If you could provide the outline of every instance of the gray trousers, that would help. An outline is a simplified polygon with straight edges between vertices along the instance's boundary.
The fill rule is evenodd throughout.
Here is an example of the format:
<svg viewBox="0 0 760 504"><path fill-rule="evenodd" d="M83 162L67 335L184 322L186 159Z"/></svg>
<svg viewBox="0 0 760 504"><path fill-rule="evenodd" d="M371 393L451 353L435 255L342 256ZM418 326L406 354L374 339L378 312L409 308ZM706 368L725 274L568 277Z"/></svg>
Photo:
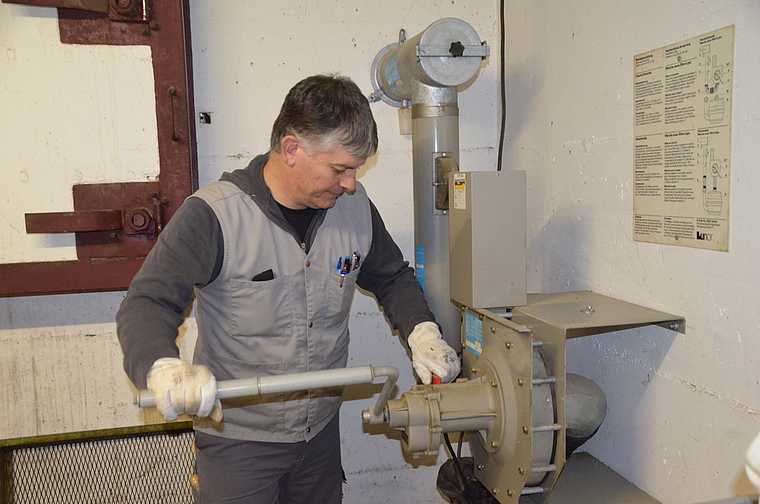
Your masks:
<svg viewBox="0 0 760 504"><path fill-rule="evenodd" d="M342 477L340 444L339 415L336 414L324 429L310 442L284 443L257 442L228 439L197 432L195 442L197 449L196 468L200 484L200 500L197 504L340 504L342 500Z"/></svg>

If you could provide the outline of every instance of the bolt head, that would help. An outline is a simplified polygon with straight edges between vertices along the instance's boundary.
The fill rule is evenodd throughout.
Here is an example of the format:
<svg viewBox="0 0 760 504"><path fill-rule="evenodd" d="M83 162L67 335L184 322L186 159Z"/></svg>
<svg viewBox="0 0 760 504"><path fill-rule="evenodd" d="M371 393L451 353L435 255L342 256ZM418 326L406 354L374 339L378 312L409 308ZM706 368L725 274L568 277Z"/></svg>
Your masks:
<svg viewBox="0 0 760 504"><path fill-rule="evenodd" d="M146 217L144 214L140 213L136 213L132 215L132 223L136 228L140 228L144 227L147 221Z"/></svg>
<svg viewBox="0 0 760 504"><path fill-rule="evenodd" d="M135 208L128 208L124 208L125 214L123 223L126 231L138 233L148 231L153 223L153 219L150 213L147 209L141 207Z"/></svg>

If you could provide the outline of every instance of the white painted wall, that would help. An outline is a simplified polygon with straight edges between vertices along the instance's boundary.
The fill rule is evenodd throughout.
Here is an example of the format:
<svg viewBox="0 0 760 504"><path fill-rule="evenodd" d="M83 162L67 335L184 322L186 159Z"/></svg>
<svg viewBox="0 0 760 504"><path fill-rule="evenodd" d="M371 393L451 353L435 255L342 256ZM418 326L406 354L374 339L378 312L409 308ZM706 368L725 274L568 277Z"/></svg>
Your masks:
<svg viewBox="0 0 760 504"><path fill-rule="evenodd" d="M71 185L81 183L144 181L159 174L153 77L150 48L146 46L109 46L67 45L60 42L56 9L0 4L0 108L4 116L0 124L0 184L3 196L0 200L0 260L4 263L77 259L73 235L29 235L25 233L24 212L73 211Z"/></svg>
<svg viewBox="0 0 760 504"><path fill-rule="evenodd" d="M644 329L570 341L567 370L593 378L606 392L610 409L604 425L586 449L662 502L670 504L697 502L753 492L743 473L743 452L760 427L759 365L760 361L760 268L756 259L760 243L757 229L759 179L755 171L760 157L760 64L760 3L755 0L698 2L690 0L641 0L634 2L599 0L529 2L506 0L506 82L508 109L504 164L510 169L527 170L528 200L529 289L537 293L587 289L686 317L686 336L657 329ZM729 253L632 242L633 104L633 56L732 24L736 25L735 50Z"/></svg>
<svg viewBox="0 0 760 504"><path fill-rule="evenodd" d="M751 492L742 472L743 450L760 427L758 308L760 273L753 253L760 245L756 230L758 179L750 174L759 155L760 3L753 0L698 3L687 0L528 2L506 0L508 117L504 168L528 171L529 288L536 293L588 289L684 316L688 323L685 337L654 328L570 341L568 369L596 380L608 394L609 416L587 450L665 503L686 503ZM429 3L387 2L192 1L197 111L212 112L212 125L198 125L201 184L213 181L224 171L240 167L266 147L269 129L287 88L300 78L316 72L337 71L351 76L369 93L369 63L380 48L396 40L399 27L413 35L441 16L457 16L469 22L492 46L492 57L475 83L460 94L463 169L494 169L497 122L497 2L481 0ZM730 251L725 253L632 242L632 56L730 24L736 24ZM132 392L123 374L112 320L123 293L0 299L0 439L131 425L151 420L131 406ZM342 415L344 457L348 476L346 503L442 502L433 487L437 468L430 460L416 465L404 459L398 440L364 430L359 417L378 388L351 387ZM373 105L380 128L381 149L360 176L408 258L413 250L410 139L397 134L396 110L381 103ZM351 364L390 364L401 368L400 392L412 384L407 356L370 297L358 294L353 310ZM49 34L50 11L0 4L2 58L10 62L8 23L31 23L30 38ZM18 178L24 168L50 170L49 163L31 163L37 144L18 150L20 159L3 160L0 175ZM58 242L29 244L0 238L4 255L14 246L26 255L62 245ZM93 139L72 136L58 143L70 153L93 147ZM2 219L27 207L4 191ZM32 128L40 119L14 110L17 128ZM67 50L45 52L46 65L57 69ZM123 155L96 142L98 158L123 159ZM55 109L42 117L66 127L65 110ZM119 56L99 53L92 58L114 67ZM0 72L0 99L7 99L9 77ZM58 190L42 185L45 200L59 198ZM101 181L97 173L82 172L82 181ZM184 340L192 341L195 329L190 319ZM4 132L2 153L9 147Z"/></svg>
<svg viewBox="0 0 760 504"><path fill-rule="evenodd" d="M292 0L222 1L192 0L191 8L197 112L211 112L212 124L197 126L201 186L215 180L224 172L245 166L251 157L268 149L269 131L287 90L301 78L318 72L338 72L350 76L369 94L369 68L377 51L396 40L402 27L411 37L440 17L458 17L471 23L481 37L497 47L497 6L492 0L448 0L442 3L389 1L382 2L325 0L301 2ZM125 426L157 421L155 413L139 412L132 404L132 390L123 373L113 319L124 293L109 293L0 299L0 419L0 439ZM13 119L21 128L35 130L51 122L57 123L56 150L45 151L45 162L33 162L39 146L22 134L12 159L1 158L0 176L25 189L30 197L14 198L4 192L1 221L28 211L28 200L38 194L51 201L45 211L68 210L71 183L104 181L82 160L81 177L66 169L69 152L82 153L94 148L97 160L117 167L117 177L141 181L151 173L126 173L136 164L148 166L155 153L148 145L140 162L124 163L124 152L110 145L124 145L73 134L65 118L71 107L58 107L56 98L43 97L52 105L36 116L16 106ZM348 479L344 494L346 504L415 502L442 503L435 488L436 460L406 461L397 436L390 438L377 428L365 431L361 423L361 411L373 405L380 386L349 388L342 416L344 463ZM406 256L413 257L411 137L398 135L396 109L381 103L372 106L380 129L380 151L361 171L360 177ZM0 4L0 41L6 60L14 47L18 62L20 42L8 35L13 31L22 39L42 37L31 60L62 73L52 83L78 72L64 65L68 54L88 54L101 68L119 67L127 56L130 65L140 65L148 56L141 48L130 54L108 48L59 47L53 10ZM496 166L498 69L494 59L485 63L480 77L460 94L462 166L478 170ZM410 362L397 336L393 335L373 299L358 293L353 309L350 365L395 365L403 371L398 391L408 390L413 382ZM60 259L59 249L67 247L66 237L28 242L16 222L0 245L6 261L49 253L45 260ZM119 78L107 77L105 85L107 116L118 115ZM20 86L0 73L0 99L13 104ZM189 347L196 333L192 318L183 329L182 345ZM51 163L59 162L60 181L44 179ZM29 181L44 181L31 186L19 177L23 169L29 171ZM49 83L32 89L38 93L57 87ZM141 74L140 81L152 86L150 75ZM12 144L3 139L3 152ZM113 127L107 118L102 129Z"/></svg>
<svg viewBox="0 0 760 504"><path fill-rule="evenodd" d="M470 23L481 37L497 47L497 4L487 0L408 3L396 0L380 2L301 1L215 2L195 0L191 7L197 112L211 112L212 124L198 126L199 159L201 185L217 179L222 172L243 167L252 156L268 149L270 129L287 90L300 79L314 73L337 72L352 77L368 95L371 91L369 68L378 50L398 40L399 29L404 28L410 38L441 17L458 17ZM345 500L346 504L365 504L409 502L443 503L434 486L438 467L432 457L421 461L405 460L398 437L390 439L379 429L365 429L361 423L361 411L374 404L366 387L351 388L342 413L343 456L346 473ZM359 178L380 210L388 228L407 258L413 258L413 226L411 138L398 134L397 109L378 102L372 106L379 128L380 150L361 171ZM492 57L474 83L460 94L461 164L478 169L496 166L498 67ZM411 366L399 338L392 334L374 299L357 293L350 326L352 335L349 365L394 365L402 371L398 386L401 393L413 385Z"/></svg>
<svg viewBox="0 0 760 504"><path fill-rule="evenodd" d="M4 118L0 123L0 259L3 263L38 261L68 260L76 258L73 235L26 235L24 213L73 210L71 185L81 183L144 181L158 174L158 154L151 56L149 47L65 45L60 42L56 9L0 3L0 107ZM0 299L0 417L0 435L2 439L125 426L159 419L155 412L141 412L132 406L132 391L123 372L113 319L123 293L109 293Z"/></svg>

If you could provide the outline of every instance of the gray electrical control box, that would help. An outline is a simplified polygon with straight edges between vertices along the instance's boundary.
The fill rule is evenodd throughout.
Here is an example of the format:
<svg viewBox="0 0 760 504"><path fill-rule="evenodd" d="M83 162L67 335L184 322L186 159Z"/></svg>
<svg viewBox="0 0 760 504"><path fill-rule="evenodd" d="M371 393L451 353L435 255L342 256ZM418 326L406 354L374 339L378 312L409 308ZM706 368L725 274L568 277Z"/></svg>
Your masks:
<svg viewBox="0 0 760 504"><path fill-rule="evenodd" d="M521 306L526 304L527 291L526 278L527 261L526 244L526 176L524 171L477 171L473 172L456 172L449 174L450 292L452 301L470 308L487 308Z"/></svg>

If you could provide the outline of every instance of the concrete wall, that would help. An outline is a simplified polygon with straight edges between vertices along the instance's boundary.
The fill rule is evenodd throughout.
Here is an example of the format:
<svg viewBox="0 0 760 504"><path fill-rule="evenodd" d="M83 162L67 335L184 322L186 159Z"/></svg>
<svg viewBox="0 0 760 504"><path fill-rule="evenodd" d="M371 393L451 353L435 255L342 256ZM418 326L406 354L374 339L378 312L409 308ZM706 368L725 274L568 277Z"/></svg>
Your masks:
<svg viewBox="0 0 760 504"><path fill-rule="evenodd" d="M643 0L631 2L597 0L530 2L506 1L506 83L508 110L504 164L509 169L527 170L529 291L552 292L587 289L686 317L686 335L651 328L569 341L568 370L593 378L606 392L610 410L604 425L586 449L659 500L668 504L695 502L752 492L743 472L743 452L760 427L760 399L757 369L760 357L758 298L760 294L757 221L760 180L756 175L760 128L760 64L760 3L754 0L740 1ZM716 252L632 241L633 109L633 56L730 25L735 24L734 85L729 252Z"/></svg>
<svg viewBox="0 0 760 504"><path fill-rule="evenodd" d="M156 174L156 149L149 53L143 48L62 46L58 40L55 10L0 4L0 103L14 115L0 124L3 146L0 150L0 183L9 189L1 199L0 248L4 261L73 259L72 237L26 237L23 228L23 212L71 210L71 183L146 179ZM489 0L408 3L395 0L382 2L297 1L192 1L191 5L196 112L211 112L211 125L198 125L198 149L201 186L217 179L222 172L245 166L251 157L268 149L269 130L287 90L299 79L313 73L338 72L353 77L367 94L371 93L369 69L376 52L396 40L402 27L411 37L440 17L458 17L471 23L481 37L494 44L497 38L497 6ZM0 402L0 435L2 439L134 425L158 420L154 412L139 412L132 404L133 391L123 373L113 319L124 293L0 299ZM360 411L373 405L379 386L350 387L342 415L343 456L348 480L345 503L443 502L435 489L436 458L405 460L397 436L390 438L377 429L364 432ZM372 106L379 126L380 150L361 171L360 177L406 256L413 258L411 138L399 135L396 109L380 102ZM462 165L480 169L493 168L496 162L498 70L493 61L486 61L480 77L460 93ZM374 299L358 293L353 309L350 365L393 365L401 369L400 392L413 384L411 365L400 340L390 330ZM196 328L192 317L181 330L183 348L192 346ZM97 129L82 129L94 121L77 115L89 104L96 110L80 113L104 118ZM149 100L121 100L138 95L142 86ZM141 125L135 131L125 127L122 122ZM130 121L116 120L129 113ZM128 111L119 104L131 103Z"/></svg>
<svg viewBox="0 0 760 504"><path fill-rule="evenodd" d="M380 49L398 40L399 29L404 28L410 38L441 17L457 17L471 23L481 37L494 44L497 38L497 8L493 2L482 0L433 3L316 1L212 2L195 0L191 5L197 112L211 112L212 124L198 126L200 177L202 185L217 179L222 172L242 167L254 155L267 150L271 125L290 86L305 76L323 72L339 72L353 78L368 95L372 90L369 73L371 62ZM363 429L360 411L375 403L366 387L352 388L342 413L343 456L346 473L345 502L350 503L405 502L438 503L443 501L435 489L436 461L432 457L419 461L405 460L397 437L390 439L378 429ZM379 128L380 151L360 171L359 178L382 214L388 228L409 260L413 258L413 227L411 137L398 134L397 109L382 103L372 105ZM465 166L494 168L496 162L498 66L490 59L475 82L460 93L461 161ZM413 383L411 365L399 338L392 334L374 299L357 293L352 311L349 365L392 365L401 369L398 391L408 390Z"/></svg>
<svg viewBox="0 0 760 504"><path fill-rule="evenodd" d="M760 427L757 368L760 352L757 298L760 272L755 260L758 180L751 172L759 156L760 4L754 0L697 3L690 0L531 2L506 0L507 117L504 168L528 171L528 283L532 293L587 289L683 316L688 320L686 336L655 329L628 331L569 342L569 370L593 378L608 394L609 414L599 433L585 448L664 503L688 503L751 492L742 470L743 450ZM493 169L496 160L498 83L497 2L481 0L430 3L386 2L192 1L197 111L211 112L212 124L198 126L201 184L208 183L266 149L269 128L287 88L301 77L317 72L338 71L352 77L369 93L369 66L378 49L396 40L401 27L411 36L442 16L466 19L492 46L492 56L475 82L460 93L462 169ZM71 183L146 179L155 167L155 144L148 133L114 127L125 70L149 89L142 51L58 46L52 10L0 4L0 103L13 117L3 122L0 176L3 186L0 249L5 260L71 254L66 238L27 241L12 216L30 210L64 210ZM733 121L732 187L729 253L632 242L633 56L731 24L736 25ZM132 407L132 391L123 374L112 320L123 293L0 299L0 439L131 425L157 419ZM397 438L362 428L359 411L371 405L379 386L350 388L342 419L347 503L442 502L434 488L435 460L405 461ZM359 175L408 258L413 250L410 138L398 135L395 109L381 103L373 105L380 128L381 149ZM390 364L401 368L400 392L413 384L407 356L372 299L358 293L353 310L351 364ZM69 93L45 94L60 89L60 79L82 71L67 69L68 60L89 61L114 73L98 81L97 108L106 119L99 129L78 136L70 121L87 95L68 107L55 106ZM14 105L35 79L39 82L29 103L44 102L40 112ZM48 70L20 85L14 79L36 63ZM192 318L182 330L184 346L191 345L196 327ZM144 103L133 112L142 124L153 103ZM23 46L38 38L44 42L26 51ZM94 164L79 153L93 151ZM141 145L137 155L129 143Z"/></svg>
<svg viewBox="0 0 760 504"><path fill-rule="evenodd" d="M76 258L73 235L26 235L23 215L27 212L73 211L71 185L79 183L142 181L158 175L158 154L151 56L149 47L77 46L60 44L56 10L1 3L0 8L0 108L6 114L0 128L0 261L9 262L68 260ZM131 425L159 419L155 412L142 413L132 406L132 393L121 367L121 352L115 339L114 315L124 294L110 293L0 299L0 439Z"/></svg>

